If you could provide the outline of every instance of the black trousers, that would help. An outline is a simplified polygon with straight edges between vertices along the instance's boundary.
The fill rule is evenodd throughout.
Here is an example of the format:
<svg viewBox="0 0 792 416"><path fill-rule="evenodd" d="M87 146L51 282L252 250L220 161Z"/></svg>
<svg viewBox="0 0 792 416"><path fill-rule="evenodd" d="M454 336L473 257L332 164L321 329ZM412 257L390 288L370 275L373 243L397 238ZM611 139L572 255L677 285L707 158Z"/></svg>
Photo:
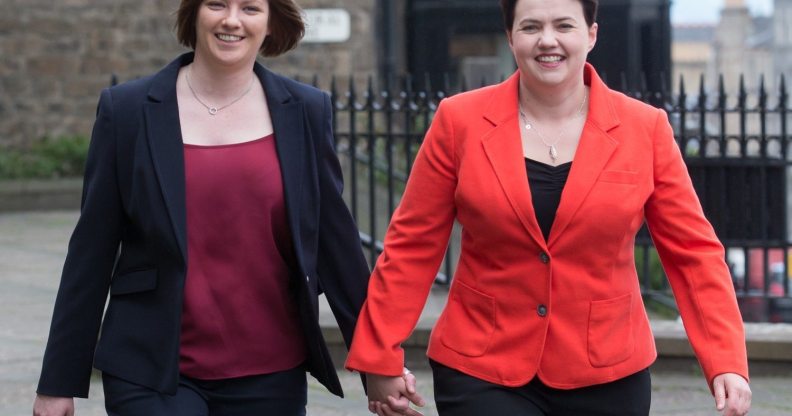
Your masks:
<svg viewBox="0 0 792 416"><path fill-rule="evenodd" d="M470 376L436 362L430 360L433 372L435 400L439 416L642 416L649 415L651 396L651 379L648 368L635 374L609 383L570 390L554 389L543 384L537 377L527 384L519 387L508 387L495 384Z"/></svg>
<svg viewBox="0 0 792 416"><path fill-rule="evenodd" d="M286 416L306 416L307 384L305 371L301 366L294 369L270 374L218 380L198 380L181 375L176 395L166 395L107 374L103 374L103 384L105 396L105 405L108 415L113 416L267 416L271 415Z"/></svg>

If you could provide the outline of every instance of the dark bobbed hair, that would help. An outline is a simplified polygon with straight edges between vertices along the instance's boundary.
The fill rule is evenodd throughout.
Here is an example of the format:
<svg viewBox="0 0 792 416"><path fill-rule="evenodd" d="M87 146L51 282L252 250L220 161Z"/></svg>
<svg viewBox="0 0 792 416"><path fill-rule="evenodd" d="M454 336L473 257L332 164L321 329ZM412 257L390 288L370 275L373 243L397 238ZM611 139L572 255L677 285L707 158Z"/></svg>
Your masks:
<svg viewBox="0 0 792 416"><path fill-rule="evenodd" d="M500 4L502 12L505 29L507 31L511 31L514 23L516 3L520 0L500 0ZM582 6L585 20L589 28L596 22L598 5L599 1L597 0L577 0Z"/></svg>
<svg viewBox="0 0 792 416"><path fill-rule="evenodd" d="M260 55L267 57L275 57L287 52L295 47L305 34L305 26L300 7L292 0L267 0L269 7L269 20L268 25L270 33L265 39L260 48ZM175 27L178 40L183 45L191 49L195 49L196 43L196 25L198 12L204 0L181 0L176 15Z"/></svg>

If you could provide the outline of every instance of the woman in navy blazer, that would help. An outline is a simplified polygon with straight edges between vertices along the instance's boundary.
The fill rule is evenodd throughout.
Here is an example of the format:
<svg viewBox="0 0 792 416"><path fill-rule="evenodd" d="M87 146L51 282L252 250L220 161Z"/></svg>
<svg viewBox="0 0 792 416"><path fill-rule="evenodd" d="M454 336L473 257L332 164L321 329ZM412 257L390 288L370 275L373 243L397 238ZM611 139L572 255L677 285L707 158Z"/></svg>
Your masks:
<svg viewBox="0 0 792 416"><path fill-rule="evenodd" d="M256 62L256 55L277 56L293 48L305 32L298 7L292 0L182 0L177 17L178 38L195 51L181 56L154 75L103 90L100 99L87 162L80 219L71 238L55 306L34 409L36 416L73 414L73 397L87 397L92 366L102 371L108 413L129 415L234 414L305 414L306 369L337 396L343 393L318 324L318 295L324 291L348 345L366 292L368 273L357 229L342 199L341 169L334 150L329 95L271 72ZM251 332L214 351L202 342L227 335L221 327L218 335L200 326L217 314L222 318L226 307L237 307L236 318ZM201 214L207 222L224 216L243 222L244 243L233 236L218 241L224 230L202 230L193 216ZM202 264L210 261L234 271L255 262L267 275L246 272L207 276ZM191 315L191 349L210 353L206 362L185 359L186 315ZM189 290L202 279L206 293L236 296L207 302ZM222 378L233 366L212 362L214 353L237 359L237 372ZM265 352L233 356L246 342L247 335ZM225 188L207 185L218 175L243 178ZM286 363L267 349L278 344L297 365ZM250 305L235 297L261 289L267 300L254 297ZM252 187L236 169L237 165L257 175ZM263 194L269 206L251 206L249 195ZM232 214L227 213L225 194L240 199ZM195 242L221 244L219 249L202 251ZM285 291L276 296L261 287L262 282ZM287 324L265 313L271 309L286 317ZM203 193L206 207L188 204ZM256 164L257 158L270 152L272 160ZM210 377L186 377L184 369ZM262 226L259 214L270 220Z"/></svg>

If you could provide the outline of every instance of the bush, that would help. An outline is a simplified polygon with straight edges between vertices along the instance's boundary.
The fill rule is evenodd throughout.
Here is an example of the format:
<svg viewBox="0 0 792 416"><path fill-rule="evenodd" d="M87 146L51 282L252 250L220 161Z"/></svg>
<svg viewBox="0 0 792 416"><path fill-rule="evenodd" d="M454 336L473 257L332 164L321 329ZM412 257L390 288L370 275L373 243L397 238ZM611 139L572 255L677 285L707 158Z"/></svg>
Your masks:
<svg viewBox="0 0 792 416"><path fill-rule="evenodd" d="M70 177L77 177L82 176L88 149L89 139L83 136L66 136L55 138L45 137L31 144L25 148L5 148L0 151L0 179L40 179Z"/></svg>

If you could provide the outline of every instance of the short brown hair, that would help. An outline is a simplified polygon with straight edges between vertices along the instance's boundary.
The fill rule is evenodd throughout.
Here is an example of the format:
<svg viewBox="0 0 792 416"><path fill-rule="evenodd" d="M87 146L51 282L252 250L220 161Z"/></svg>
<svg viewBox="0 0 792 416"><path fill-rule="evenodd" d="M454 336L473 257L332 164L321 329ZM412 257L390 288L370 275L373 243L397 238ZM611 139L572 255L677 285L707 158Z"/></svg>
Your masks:
<svg viewBox="0 0 792 416"><path fill-rule="evenodd" d="M274 57L282 54L294 48L304 35L305 27L300 7L292 0L266 0L269 6L269 20L268 25L270 33L265 39L260 48L260 54L267 57ZM181 0L176 15L176 21L175 26L177 37L180 43L188 48L195 49L196 43L196 24L199 8L205 0Z"/></svg>
<svg viewBox="0 0 792 416"><path fill-rule="evenodd" d="M520 0L500 0L500 4L503 16L504 23L506 31L511 31L514 23L516 3ZM588 27L590 27L596 22L598 5L598 0L577 0L582 4L584 16Z"/></svg>

